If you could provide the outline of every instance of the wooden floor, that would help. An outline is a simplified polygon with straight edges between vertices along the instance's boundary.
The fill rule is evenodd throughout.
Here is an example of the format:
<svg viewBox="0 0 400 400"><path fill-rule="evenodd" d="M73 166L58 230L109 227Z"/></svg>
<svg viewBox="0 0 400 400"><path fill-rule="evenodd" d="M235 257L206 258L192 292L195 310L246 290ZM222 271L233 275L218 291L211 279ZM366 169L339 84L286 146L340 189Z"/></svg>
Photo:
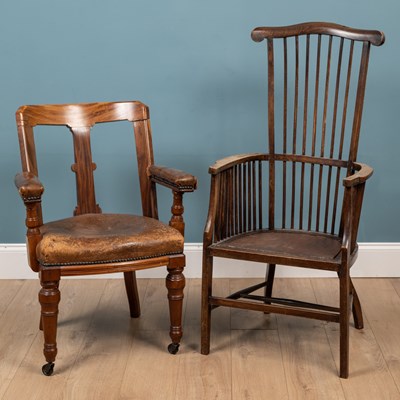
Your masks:
<svg viewBox="0 0 400 400"><path fill-rule="evenodd" d="M355 284L364 308L365 329L360 332L351 327L350 363L350 378L346 380L338 379L338 325L294 317L220 308L213 312L211 354L203 357L199 352L200 280L189 279L185 291L184 336L178 356L169 355L166 348L169 343L168 330L168 312L164 282L160 279L139 279L139 287L142 300L142 316L138 319L129 319L123 281L119 279L95 280L62 280L58 338L59 352L53 377L43 377L40 368L44 362L42 352L42 334L38 329L39 307L37 301L38 281L0 281L0 399L74 399L114 399L220 399L319 399L400 399L400 279L356 279ZM338 297L337 281L329 279L277 279L276 292L287 297L296 296L306 301L318 300L333 305ZM215 293L223 295L255 280L221 279L216 281Z"/></svg>

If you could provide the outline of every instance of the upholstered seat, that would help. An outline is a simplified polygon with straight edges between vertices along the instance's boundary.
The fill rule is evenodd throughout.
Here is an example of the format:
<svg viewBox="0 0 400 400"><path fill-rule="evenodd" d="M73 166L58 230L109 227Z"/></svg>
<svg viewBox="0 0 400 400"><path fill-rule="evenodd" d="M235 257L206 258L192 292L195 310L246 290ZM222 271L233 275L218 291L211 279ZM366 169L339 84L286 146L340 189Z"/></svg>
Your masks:
<svg viewBox="0 0 400 400"><path fill-rule="evenodd" d="M173 354L177 353L182 335L182 321L183 291L185 284L183 269L185 265L184 244L183 193L195 191L197 184L196 177L182 171L154 164L151 130L148 107L139 101L125 101L72 104L60 104L21 106L16 114L22 165L22 172L16 175L15 183L26 208L27 250L29 264L33 271L38 272L41 285L39 300L41 307L40 327L43 331L45 364L41 371L48 376L53 373L57 350L56 342L58 307L60 300L60 280L62 276L77 276L116 273L123 273L131 318L140 317L140 304L135 271L163 266L167 267L166 284L168 295L171 341L167 351ZM142 216L115 214L103 214L100 205L96 202L95 175L97 165L93 162L91 145L92 129L93 125L127 121L133 128L142 211ZM76 177L76 189L77 203L71 218L43 223L42 200L44 186L40 181L35 146L34 130L40 125L62 126L66 126L72 134L74 153L74 161L71 168ZM159 222L156 185L161 185L172 190L173 197L169 225ZM107 189L107 196L119 196L112 190ZM122 184L128 171L117 178ZM118 134L112 130L113 140L118 141ZM132 186L133 180L130 176L125 185Z"/></svg>
<svg viewBox="0 0 400 400"><path fill-rule="evenodd" d="M319 264L324 263L326 268L334 270L340 265L341 259L341 240L338 236L314 232L298 231L276 230L260 230L234 236L214 244L210 246L211 254L215 256L222 254L229 254L235 258L249 259L249 254L254 261L285 264L295 266L306 266L310 268L314 268L314 262Z"/></svg>
<svg viewBox="0 0 400 400"><path fill-rule="evenodd" d="M69 265L96 264L110 262L121 262L182 253L184 240L182 235L175 229L155 219L141 216L118 214L86 214L51 222L43 225L40 230L43 237L36 249L36 255L42 266Z"/></svg>

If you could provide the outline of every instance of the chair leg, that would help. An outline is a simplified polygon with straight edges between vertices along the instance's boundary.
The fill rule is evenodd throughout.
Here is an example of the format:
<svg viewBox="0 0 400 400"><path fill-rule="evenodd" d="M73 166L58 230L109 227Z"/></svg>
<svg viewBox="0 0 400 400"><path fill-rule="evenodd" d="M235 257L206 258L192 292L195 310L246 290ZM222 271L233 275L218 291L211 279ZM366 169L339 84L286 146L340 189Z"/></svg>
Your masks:
<svg viewBox="0 0 400 400"><path fill-rule="evenodd" d="M361 305L358 295L350 278L350 290L352 294L353 300L352 307L352 311L354 320L354 324L356 329L363 329L364 326L363 321L363 317Z"/></svg>
<svg viewBox="0 0 400 400"><path fill-rule="evenodd" d="M274 264L268 264L267 267L266 274L266 278L267 284L265 288L265 297L271 297L273 288L274 279L275 275L276 265Z"/></svg>
<svg viewBox="0 0 400 400"><path fill-rule="evenodd" d="M210 351L210 342L211 320L211 306L209 303L209 298L212 294L212 285L213 263L213 257L203 254L203 265L202 288L201 318L201 354L208 355Z"/></svg>
<svg viewBox="0 0 400 400"><path fill-rule="evenodd" d="M346 270L339 273L340 285L340 351L340 378L348 378L349 372L349 327L350 305L350 279L349 272L348 268L343 268Z"/></svg>
<svg viewBox="0 0 400 400"><path fill-rule="evenodd" d="M183 334L182 325L182 314L184 293L183 292L185 285L185 278L182 272L185 264L185 257L182 255L170 258L170 262L167 268L168 270L168 274L166 280L166 286L168 290L168 294L170 317L170 335L172 342L168 347L168 351L172 354L176 354L178 352L181 338Z"/></svg>
<svg viewBox="0 0 400 400"><path fill-rule="evenodd" d="M271 297L272 295L272 290L274 286L275 273L276 265L274 264L267 264L267 270L265 274L265 279L267 283L264 290L264 296L267 297Z"/></svg>
<svg viewBox="0 0 400 400"><path fill-rule="evenodd" d="M131 318L136 318L140 316L140 303L138 291L137 287L136 274L134 270L129 272L124 272L124 276L125 286L129 304L130 314Z"/></svg>
<svg viewBox="0 0 400 400"><path fill-rule="evenodd" d="M54 367L54 363L57 353L57 345L56 341L57 329L58 307L60 296L59 286L60 274L58 269L45 269L40 272L41 289L39 293L39 301L41 305L41 320L44 337L44 354L47 364L43 365L42 370L43 374L48 376L53 374Z"/></svg>
<svg viewBox="0 0 400 400"><path fill-rule="evenodd" d="M275 264L267 264L266 276L266 280L267 284L265 287L264 292L264 296L267 297L271 297L272 295L273 286L275 274L276 266ZM270 304L270 302L266 300L264 304ZM269 314L269 312L264 312L264 314Z"/></svg>
<svg viewBox="0 0 400 400"><path fill-rule="evenodd" d="M43 328L42 315L40 315L39 324L39 330L43 331ZM59 281L57 284L57 288L59 288Z"/></svg>

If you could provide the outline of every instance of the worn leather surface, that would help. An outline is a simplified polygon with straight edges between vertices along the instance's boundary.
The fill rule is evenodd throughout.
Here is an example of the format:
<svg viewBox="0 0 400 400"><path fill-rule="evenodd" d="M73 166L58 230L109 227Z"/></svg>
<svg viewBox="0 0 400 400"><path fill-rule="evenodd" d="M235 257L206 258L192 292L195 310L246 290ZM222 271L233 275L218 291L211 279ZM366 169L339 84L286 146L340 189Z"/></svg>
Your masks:
<svg viewBox="0 0 400 400"><path fill-rule="evenodd" d="M36 249L37 259L43 266L101 263L133 260L183 252L184 238L176 229L170 227L155 219L139 216L119 214L86 214L44 224L40 229L43 237Z"/></svg>
<svg viewBox="0 0 400 400"><path fill-rule="evenodd" d="M15 175L15 184L19 191L20 195L24 200L39 199L44 192L44 188L37 176L30 172L23 172Z"/></svg>
<svg viewBox="0 0 400 400"><path fill-rule="evenodd" d="M149 168L149 174L153 177L161 181L167 182L177 187L184 187L189 188L196 189L197 185L197 178L194 176L183 171L163 166L151 165Z"/></svg>

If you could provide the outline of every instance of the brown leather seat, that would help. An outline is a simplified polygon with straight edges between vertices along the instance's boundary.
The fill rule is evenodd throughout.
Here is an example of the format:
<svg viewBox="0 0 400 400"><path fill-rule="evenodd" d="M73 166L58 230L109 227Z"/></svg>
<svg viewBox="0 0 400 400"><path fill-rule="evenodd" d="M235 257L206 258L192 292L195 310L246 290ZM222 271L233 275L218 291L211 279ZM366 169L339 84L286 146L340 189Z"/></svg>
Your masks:
<svg viewBox="0 0 400 400"><path fill-rule="evenodd" d="M64 276L77 276L112 273L123 273L131 318L140 317L140 304L135 271L163 266L167 269L165 282L168 294L171 341L168 351L174 355L178 351L182 334L183 291L185 284L183 269L185 265L184 242L183 194L195 191L197 184L197 178L183 171L154 164L151 127L148 107L139 101L124 101L73 104L28 105L19 107L16 114L22 165L22 171L15 177L15 183L26 208L27 244L28 261L32 270L39 273L41 288L38 296L41 307L40 327L43 331L46 363L41 370L46 375L52 375L57 351L56 343L58 307L60 300L60 279ZM127 121L133 128L142 211L142 216L115 214L104 214L96 200L95 177L96 163L93 162L91 144L91 129L94 125ZM73 213L74 217L50 222L43 224L42 200L44 187L40 180L35 148L34 131L41 125L49 126L67 126L73 138L74 160L71 168L76 177L76 189L77 203ZM159 222L156 186L159 184L172 190L172 204L169 225ZM131 186L133 181L130 176L125 185ZM125 173L117 179L124 184ZM107 195L118 195L108 188ZM54 210L59 205L55 201Z"/></svg>
<svg viewBox="0 0 400 400"><path fill-rule="evenodd" d="M85 214L44 224L40 229L43 237L36 249L37 258L43 266L95 264L113 262L120 262L129 261L174 254L183 253L184 238L177 230L155 219L141 216L118 214Z"/></svg>

